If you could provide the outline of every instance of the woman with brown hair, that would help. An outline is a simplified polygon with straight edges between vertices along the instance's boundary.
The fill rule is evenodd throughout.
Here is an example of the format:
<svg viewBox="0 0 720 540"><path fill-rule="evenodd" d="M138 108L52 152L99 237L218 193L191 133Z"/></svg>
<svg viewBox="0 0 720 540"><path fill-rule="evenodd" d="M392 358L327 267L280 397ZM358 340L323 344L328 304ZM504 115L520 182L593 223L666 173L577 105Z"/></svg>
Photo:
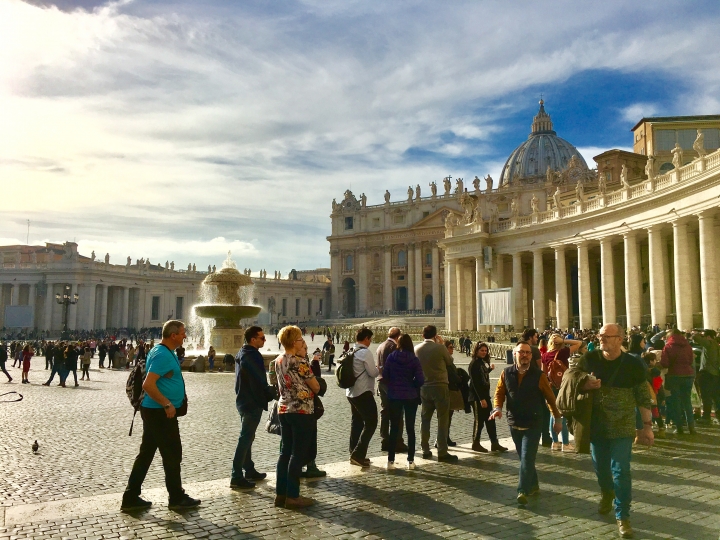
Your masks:
<svg viewBox="0 0 720 540"><path fill-rule="evenodd" d="M500 445L498 440L495 420L489 418L492 408L490 374L496 367L492 364L488 345L483 342L478 342L473 349L471 361L468 368L470 378L469 395L474 416L472 449L481 453L489 451L480 444L480 438L484 426L487 430L491 443L491 451L498 452L506 452L507 448Z"/></svg>

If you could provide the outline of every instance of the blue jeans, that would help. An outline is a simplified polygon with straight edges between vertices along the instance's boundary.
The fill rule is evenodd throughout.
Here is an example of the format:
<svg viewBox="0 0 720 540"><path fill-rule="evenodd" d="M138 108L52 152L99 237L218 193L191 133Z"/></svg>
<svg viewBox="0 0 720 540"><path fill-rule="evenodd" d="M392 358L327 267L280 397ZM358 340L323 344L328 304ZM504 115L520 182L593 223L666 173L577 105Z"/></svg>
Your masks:
<svg viewBox="0 0 720 540"><path fill-rule="evenodd" d="M609 493L614 491L615 495L614 499L616 519L628 519L632 500L631 487L632 483L630 465L633 441L632 437L611 439L599 439L591 441L590 447L593 464L602 493Z"/></svg>
<svg viewBox="0 0 720 540"><path fill-rule="evenodd" d="M517 491L520 493L528 494L535 488L539 486L537 473L535 465L537 452L541 436L541 427L522 430L510 427L510 431L520 460L519 479Z"/></svg>
<svg viewBox="0 0 720 540"><path fill-rule="evenodd" d="M251 457L251 447L255 437L256 431L261 419L262 413L261 409L243 412L238 409L241 420L241 429L233 460L231 480L238 480L243 478L243 468L247 474L255 470L254 463Z"/></svg>
<svg viewBox="0 0 720 540"><path fill-rule="evenodd" d="M293 413L285 413L279 415L281 426L281 450L276 469L276 495L297 498L299 494L299 480L302 467L307 462L316 438L317 423L313 415Z"/></svg>
<svg viewBox="0 0 720 540"><path fill-rule="evenodd" d="M569 441L569 433L566 420L563 416L562 421L562 433L561 431L562 439L562 444L568 445ZM559 442L558 438L558 434L554 430L555 418L551 414L550 419L550 423L549 425L552 436L552 441L555 443Z"/></svg>
<svg viewBox="0 0 720 540"><path fill-rule="evenodd" d="M691 393L694 381L694 376L678 376L666 375L665 387L672 393L672 399L668 401L668 417L672 420L676 427L683 427L687 424L690 427L694 427L695 422L691 398Z"/></svg>

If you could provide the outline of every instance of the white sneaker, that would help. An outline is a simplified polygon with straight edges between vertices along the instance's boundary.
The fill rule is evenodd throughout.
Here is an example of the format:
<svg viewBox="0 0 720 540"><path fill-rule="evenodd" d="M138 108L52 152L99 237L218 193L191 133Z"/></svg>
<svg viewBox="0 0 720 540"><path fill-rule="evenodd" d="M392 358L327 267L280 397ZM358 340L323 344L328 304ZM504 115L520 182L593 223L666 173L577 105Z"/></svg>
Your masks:
<svg viewBox="0 0 720 540"><path fill-rule="evenodd" d="M562 443L560 442L553 442L551 448L552 451L561 451L562 449Z"/></svg>
<svg viewBox="0 0 720 540"><path fill-rule="evenodd" d="M393 470L395 469L395 465L394 461L388 461L386 466L387 470Z"/></svg>
<svg viewBox="0 0 720 540"><path fill-rule="evenodd" d="M416 466L414 462L413 461L409 461L407 464L407 469L410 470L415 470L416 468Z"/></svg>
<svg viewBox="0 0 720 540"><path fill-rule="evenodd" d="M573 443L569 443L567 444L563 444L562 447L562 451L565 452L574 452L576 451L575 447Z"/></svg>

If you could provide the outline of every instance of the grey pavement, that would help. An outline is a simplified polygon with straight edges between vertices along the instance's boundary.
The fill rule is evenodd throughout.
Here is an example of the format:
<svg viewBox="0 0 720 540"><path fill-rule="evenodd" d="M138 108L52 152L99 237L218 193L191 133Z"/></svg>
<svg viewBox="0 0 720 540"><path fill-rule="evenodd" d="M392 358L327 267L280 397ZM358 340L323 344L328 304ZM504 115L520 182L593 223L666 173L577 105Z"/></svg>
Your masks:
<svg viewBox="0 0 720 540"><path fill-rule="evenodd" d="M124 390L126 372L92 369L90 382L66 389L40 386L49 372L34 368L30 374L31 385L1 383L0 391L17 390L26 396L20 403L0 403L0 421L3 427L0 486L0 538L286 538L617 538L614 520L595 514L598 489L589 456L540 450L538 459L541 493L522 509L514 502L518 465L516 454L476 454L470 450L472 415L455 413L450 435L462 445L454 451L462 458L456 465L420 460L417 471L386 471L377 433L369 447L374 466L362 473L348 464L349 407L342 391L331 381L325 401L326 414L319 422L318 463L330 472L325 479L304 482L301 492L318 500L316 506L298 513L272 506L274 475L252 492L235 493L228 488L231 461L239 429L231 374L186 374L190 413L180 421L183 441L183 480L189 493L203 498L202 507L180 515L167 510L161 462L158 454L143 488L154 508L135 517L118 512L122 492L140 442L142 424L139 417L132 438L127 435L132 414ZM633 463L634 491L632 522L638 538L718 539L720 529L720 428L701 428L699 436L658 441L655 447L636 450ZM280 439L259 430L252 452L258 469L274 473ZM41 446L37 456L29 448L36 438ZM504 420L499 422L500 437L508 437ZM10 368L13 378L21 371Z"/></svg>

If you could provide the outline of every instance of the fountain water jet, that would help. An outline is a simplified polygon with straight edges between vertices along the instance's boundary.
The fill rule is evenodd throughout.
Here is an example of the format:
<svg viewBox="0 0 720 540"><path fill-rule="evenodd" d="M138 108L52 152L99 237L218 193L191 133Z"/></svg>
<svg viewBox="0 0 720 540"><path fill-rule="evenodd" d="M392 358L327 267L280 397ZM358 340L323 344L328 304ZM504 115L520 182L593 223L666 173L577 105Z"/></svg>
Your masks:
<svg viewBox="0 0 720 540"><path fill-rule="evenodd" d="M231 251L220 270L207 276L204 280L202 286L208 293L212 288L217 290L212 303L194 305L194 311L196 316L202 319L214 319L215 325L210 328L209 336L206 336L206 345L212 345L221 359L223 354L230 354L234 356L244 343L244 330L240 325L242 319L253 318L261 311L261 306L241 305L241 288L249 287L253 285L252 279L238 271L235 263L231 258Z"/></svg>

